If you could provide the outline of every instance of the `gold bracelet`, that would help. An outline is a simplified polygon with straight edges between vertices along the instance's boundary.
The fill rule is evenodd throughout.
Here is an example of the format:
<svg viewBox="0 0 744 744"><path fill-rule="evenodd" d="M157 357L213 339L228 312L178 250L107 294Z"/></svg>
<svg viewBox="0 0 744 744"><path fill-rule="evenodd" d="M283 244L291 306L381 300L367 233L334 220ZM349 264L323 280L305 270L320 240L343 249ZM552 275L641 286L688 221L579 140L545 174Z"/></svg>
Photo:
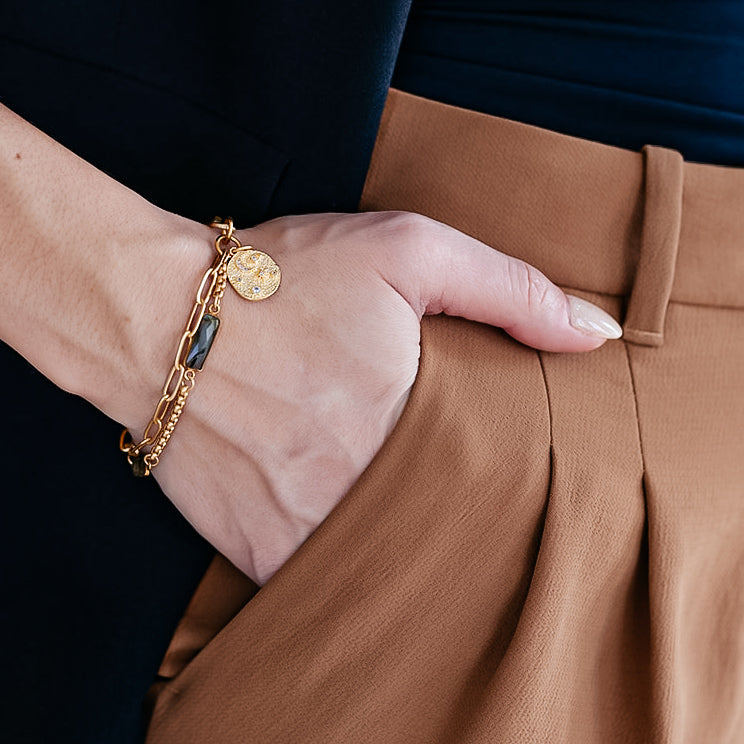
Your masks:
<svg viewBox="0 0 744 744"><path fill-rule="evenodd" d="M239 296L251 301L260 301L272 295L279 288L282 272L270 256L249 246L243 246L235 235L232 218L216 219L209 225L221 230L215 241L216 257L202 278L197 291L195 304L178 345L174 363L162 389L161 397L140 441L136 444L127 429L122 432L119 447L125 454L135 476L147 477L158 463L181 415L190 392L195 382L196 371L201 370L218 330L221 302L228 280Z"/></svg>

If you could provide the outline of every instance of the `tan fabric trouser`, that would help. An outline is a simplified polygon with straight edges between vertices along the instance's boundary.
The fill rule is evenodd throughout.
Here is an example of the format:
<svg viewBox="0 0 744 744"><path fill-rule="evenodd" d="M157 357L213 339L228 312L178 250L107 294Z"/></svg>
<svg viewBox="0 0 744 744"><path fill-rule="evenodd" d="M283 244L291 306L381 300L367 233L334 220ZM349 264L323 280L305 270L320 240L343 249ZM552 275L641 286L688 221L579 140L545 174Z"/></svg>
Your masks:
<svg viewBox="0 0 744 744"><path fill-rule="evenodd" d="M537 266L558 284L603 306L625 325L625 337L589 354L550 354L523 347L497 329L443 316L424 320L420 371L402 420L367 472L305 545L250 602L254 589L222 560L212 565L177 632L152 695L155 707L148 744L203 742L402 743L571 742L744 742L744 170L683 163L678 153L654 146L634 153L392 92L387 105L363 198L363 209L404 209L432 216Z"/></svg>

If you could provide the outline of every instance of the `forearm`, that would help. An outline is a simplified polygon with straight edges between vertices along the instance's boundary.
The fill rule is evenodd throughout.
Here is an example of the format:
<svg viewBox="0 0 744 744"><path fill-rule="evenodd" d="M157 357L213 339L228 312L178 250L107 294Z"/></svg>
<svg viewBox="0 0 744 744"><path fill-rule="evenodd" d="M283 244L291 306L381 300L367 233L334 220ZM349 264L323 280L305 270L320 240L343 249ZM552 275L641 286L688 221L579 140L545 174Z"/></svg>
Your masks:
<svg viewBox="0 0 744 744"><path fill-rule="evenodd" d="M147 420L161 378L169 366L175 342L189 309L189 289L209 262L209 230L158 209L58 144L0 105L0 233L3 237L3 265L0 274L0 336L57 385L86 397L114 417L136 426Z"/></svg>

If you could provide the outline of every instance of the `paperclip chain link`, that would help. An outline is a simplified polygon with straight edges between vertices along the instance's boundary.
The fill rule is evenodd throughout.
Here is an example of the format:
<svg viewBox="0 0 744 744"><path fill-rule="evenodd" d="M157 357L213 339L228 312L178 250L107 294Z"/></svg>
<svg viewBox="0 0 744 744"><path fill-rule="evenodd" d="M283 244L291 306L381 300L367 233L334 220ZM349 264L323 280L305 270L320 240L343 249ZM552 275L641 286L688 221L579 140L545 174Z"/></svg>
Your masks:
<svg viewBox="0 0 744 744"><path fill-rule="evenodd" d="M216 318L221 310L221 303L227 284L227 265L236 252L244 248L236 236L232 219L228 218L223 222L219 217L209 224L221 231L215 240L216 257L201 279L196 295L196 300L185 329L179 341L174 363L167 377L153 415L144 430L142 441L134 442L127 428L122 432L119 445L136 476L147 476L158 463L182 413L189 394L195 383L196 369L188 367L186 363L194 338L206 313Z"/></svg>

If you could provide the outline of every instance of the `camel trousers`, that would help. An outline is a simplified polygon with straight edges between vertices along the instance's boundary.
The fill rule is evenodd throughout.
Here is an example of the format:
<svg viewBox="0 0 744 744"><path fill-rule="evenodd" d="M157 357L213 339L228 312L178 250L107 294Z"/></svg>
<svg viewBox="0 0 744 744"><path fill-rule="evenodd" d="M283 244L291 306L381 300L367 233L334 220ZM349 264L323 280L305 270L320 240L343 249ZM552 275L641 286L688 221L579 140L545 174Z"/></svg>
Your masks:
<svg viewBox="0 0 744 744"><path fill-rule="evenodd" d="M651 145L636 153L390 91L362 202L364 210L402 209L426 214L537 266L559 285L602 306L624 324L624 337L587 354L545 354L519 344L497 329L442 315L424 319L419 375L399 424L361 479L305 544L260 591L221 558L211 566L177 631L150 696L149 744L228 743L380 744L528 742L717 743L744 742L744 170L687 163L676 152Z"/></svg>

